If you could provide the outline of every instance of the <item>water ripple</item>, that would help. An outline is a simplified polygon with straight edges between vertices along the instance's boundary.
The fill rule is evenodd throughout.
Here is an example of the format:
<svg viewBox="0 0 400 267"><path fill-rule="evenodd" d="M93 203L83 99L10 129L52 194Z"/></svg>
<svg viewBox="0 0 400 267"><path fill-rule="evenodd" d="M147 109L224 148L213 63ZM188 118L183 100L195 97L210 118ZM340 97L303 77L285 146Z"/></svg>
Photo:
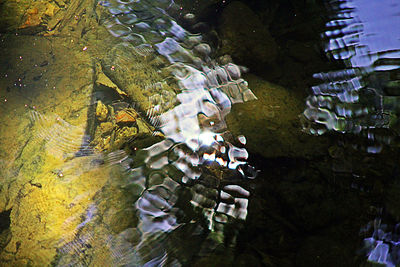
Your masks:
<svg viewBox="0 0 400 267"><path fill-rule="evenodd" d="M225 119L233 104L257 99L241 76L242 68L232 63L220 65L211 57L212 49L200 36L189 33L178 24L168 12L174 9L173 1L152 1L136 0L130 1L112 0L99 2L107 12L101 22L120 43L111 48L110 56L103 65L105 70L110 69L109 75L125 66L130 66L150 79L143 79L141 87L147 98L135 105L164 136L164 140L130 154L118 150L101 156L95 156L91 162L99 162L99 166L111 166L111 177L93 199L93 203L82 218L71 241L62 243L59 253L58 266L74 265L77 259L84 257L86 265L94 265L98 257L111 265L152 266L168 265L177 266L188 264L190 259L220 245L233 246L236 239L227 234L226 224L237 228L246 217L250 193L246 181L255 177L258 172L246 163L248 154L244 147L245 137L232 137L226 126ZM132 87L133 78L120 71L121 78L114 73L113 79L123 90ZM184 232L185 239L195 238L198 242L192 244L196 249L185 246L181 236ZM159 69L151 70L147 62L156 65Z"/></svg>

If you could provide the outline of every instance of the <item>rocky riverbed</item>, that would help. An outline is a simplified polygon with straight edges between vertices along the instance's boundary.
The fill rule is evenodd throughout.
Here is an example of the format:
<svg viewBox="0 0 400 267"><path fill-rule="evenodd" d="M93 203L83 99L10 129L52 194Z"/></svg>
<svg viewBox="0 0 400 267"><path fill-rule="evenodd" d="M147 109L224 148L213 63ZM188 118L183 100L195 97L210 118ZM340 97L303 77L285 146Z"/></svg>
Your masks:
<svg viewBox="0 0 400 267"><path fill-rule="evenodd" d="M154 26L174 28L163 20L154 20L158 4L165 8L166 1L144 1L149 5L137 6L139 21L131 14L119 17L125 24L116 23L113 13L120 15L121 10L96 1L27 1L8 0L0 3L0 167L0 261L3 266L91 265L139 265L144 262L173 265L178 262L198 266L245 266L352 266L365 262L363 257L355 253L362 245L363 236L358 235L360 228L382 213L380 208L385 205L390 223L398 218L396 150L392 148L383 151L386 158L357 151L350 139L338 135L314 137L303 132L299 115L304 111L306 90L314 81L306 77L331 65L324 62L306 25L308 13L322 10L320 3L302 3L291 1L262 3L255 1L179 1L169 10L179 22L203 36L204 42L195 35L179 41L182 49L171 52L144 45L148 42L159 42L159 32L151 31ZM169 143L164 135L186 137L184 115L194 112L187 107L167 113L185 102L199 104L189 97L177 99L183 84L200 83L205 75L218 84L230 84L220 88L235 105L207 104L209 109L198 117L199 129L213 129L232 146L219 144L216 150L196 151L201 155L223 162L244 160L243 146L250 153L249 162L260 171L256 179L244 182L226 166L215 164L197 164L198 157L186 147ZM180 60L194 69L205 62L218 66L198 73L173 61ZM199 181L181 182L184 176L196 177L199 172L203 175ZM307 22L317 28L323 19L317 15ZM225 156L230 148L240 156ZM171 257L169 262L162 262L164 253ZM235 66L233 62L250 68ZM174 115L162 117L166 113Z"/></svg>

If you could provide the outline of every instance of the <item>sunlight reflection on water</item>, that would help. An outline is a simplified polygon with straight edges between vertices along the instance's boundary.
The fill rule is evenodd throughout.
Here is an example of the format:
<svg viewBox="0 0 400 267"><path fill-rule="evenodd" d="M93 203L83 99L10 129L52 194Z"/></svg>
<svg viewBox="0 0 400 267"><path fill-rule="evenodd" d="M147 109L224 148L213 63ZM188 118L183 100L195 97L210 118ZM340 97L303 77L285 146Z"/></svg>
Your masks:
<svg viewBox="0 0 400 267"><path fill-rule="evenodd" d="M398 121L400 102L399 84L400 34L400 4L390 0L378 1L342 0L344 1L331 1L330 6L334 14L332 19L326 24L326 30L322 37L325 42L325 52L335 60L339 61L345 65L345 69L337 70L325 73L317 73L313 76L323 82L311 88L313 94L307 98L306 109L303 114L305 118L304 125L304 130L315 135L321 135L330 131L334 131L345 134L355 134L362 137L357 139L353 146L372 154L380 153L386 144L396 146L396 140L399 134ZM393 229L382 223L380 217L360 231L368 236L372 233L371 237L365 239L364 251L368 256L368 261L389 266L397 266L400 262L399 251L398 224Z"/></svg>
<svg viewBox="0 0 400 267"><path fill-rule="evenodd" d="M175 4L171 1L135 1L127 2L117 1L103 1L99 2L109 13L104 25L114 37L119 38L124 47L132 47L136 53L144 58L157 53L163 56L170 64L158 71L171 74L180 91L164 99L157 86L151 86L155 94L148 96L151 104L144 112L165 136L164 140L144 149L136 151L135 156L118 153L119 160L115 161L121 167L117 174L123 178L109 181L109 188L115 186L130 196L115 207L110 206L114 197L105 189L98 193L79 226L73 241L64 242L59 252L58 266L78 263L77 259L104 250L113 264L124 264L149 266L168 265L178 266L188 262L181 262L176 254L205 255L217 246L225 243L230 246L235 243L236 235L227 237L224 228L227 223L237 228L247 216L247 209L250 192L244 188L246 180L255 178L257 171L247 164L248 153L243 146L245 139L242 135L237 141L229 132L224 119L231 109L232 104L257 99L241 77L242 68L232 63L220 65L210 56L211 49L199 35L192 35L181 27L167 12ZM122 214L133 219L121 232L115 232L103 227L107 214ZM188 238L200 239L190 247L198 247L196 252L175 242L170 237L186 231ZM111 165L106 163L108 156L98 158L100 168ZM100 244L94 240L108 240ZM164 81L158 82L160 90ZM101 248L91 250L95 245ZM142 64L136 61L131 64Z"/></svg>
<svg viewBox="0 0 400 267"><path fill-rule="evenodd" d="M320 135L330 131L360 135L365 136L368 141L360 147L370 153L380 153L384 144L389 145L393 143L398 132L396 120L398 113L398 96L388 95L387 89L398 77L400 49L400 28L394 25L400 25L400 6L392 1L372 1L367 3L356 1L333 1L331 6L336 16L325 25L327 29L323 36L326 41L326 53L334 59L343 62L347 69L315 74L315 78L320 79L323 83L312 87L313 94L307 98L307 107L303 114L306 119L304 130L312 134ZM376 133L380 129L385 129L387 133Z"/></svg>

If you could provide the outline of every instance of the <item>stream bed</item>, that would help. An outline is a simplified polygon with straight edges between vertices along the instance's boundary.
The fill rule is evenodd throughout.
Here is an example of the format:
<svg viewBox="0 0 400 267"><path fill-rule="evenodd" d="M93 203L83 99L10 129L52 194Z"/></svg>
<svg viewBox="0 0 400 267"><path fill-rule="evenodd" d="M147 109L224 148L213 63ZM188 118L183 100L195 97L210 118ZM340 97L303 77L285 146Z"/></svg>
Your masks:
<svg viewBox="0 0 400 267"><path fill-rule="evenodd" d="M400 266L400 183L399 154L400 74L399 70L400 32L400 5L393 1L332 1L128 0L1 0L0 5L0 266L353 266Z"/></svg>

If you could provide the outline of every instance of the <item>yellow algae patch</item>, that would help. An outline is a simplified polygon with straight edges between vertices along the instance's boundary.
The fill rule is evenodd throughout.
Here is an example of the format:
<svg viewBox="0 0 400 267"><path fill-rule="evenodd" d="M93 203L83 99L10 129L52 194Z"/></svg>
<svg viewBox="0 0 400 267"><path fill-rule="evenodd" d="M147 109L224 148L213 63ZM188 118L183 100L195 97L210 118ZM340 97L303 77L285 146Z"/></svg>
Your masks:
<svg viewBox="0 0 400 267"><path fill-rule="evenodd" d="M105 75L101 70L98 74L96 82L97 85L102 85L113 89L120 95L127 96L127 94L118 88L118 86L113 83L110 79L110 78Z"/></svg>
<svg viewBox="0 0 400 267"><path fill-rule="evenodd" d="M56 12L57 12L59 8L54 5L50 3L48 3L46 9L45 13L44 13L46 16L53 17Z"/></svg>
<svg viewBox="0 0 400 267"><path fill-rule="evenodd" d="M96 110L96 116L99 121L104 121L106 120L108 115L108 111L107 106L102 103L101 100L99 100L97 101Z"/></svg>
<svg viewBox="0 0 400 267"><path fill-rule="evenodd" d="M73 171L68 172L62 177L57 176L51 169L62 169L64 165L59 159L48 157L42 172L37 175L30 183L26 184L19 194L19 206L12 210L11 217L11 226L12 238L5 250L11 253L15 253L15 259L28 259L34 262L35 266L41 266L48 265L53 259L56 254L56 248L60 246L65 242L71 241L74 237L79 224L82 222L82 216L86 211L92 202L93 197L103 186L108 178L108 172L105 167L92 169L88 168L90 157L86 158L77 158L71 161L75 170L84 170L75 174Z"/></svg>

